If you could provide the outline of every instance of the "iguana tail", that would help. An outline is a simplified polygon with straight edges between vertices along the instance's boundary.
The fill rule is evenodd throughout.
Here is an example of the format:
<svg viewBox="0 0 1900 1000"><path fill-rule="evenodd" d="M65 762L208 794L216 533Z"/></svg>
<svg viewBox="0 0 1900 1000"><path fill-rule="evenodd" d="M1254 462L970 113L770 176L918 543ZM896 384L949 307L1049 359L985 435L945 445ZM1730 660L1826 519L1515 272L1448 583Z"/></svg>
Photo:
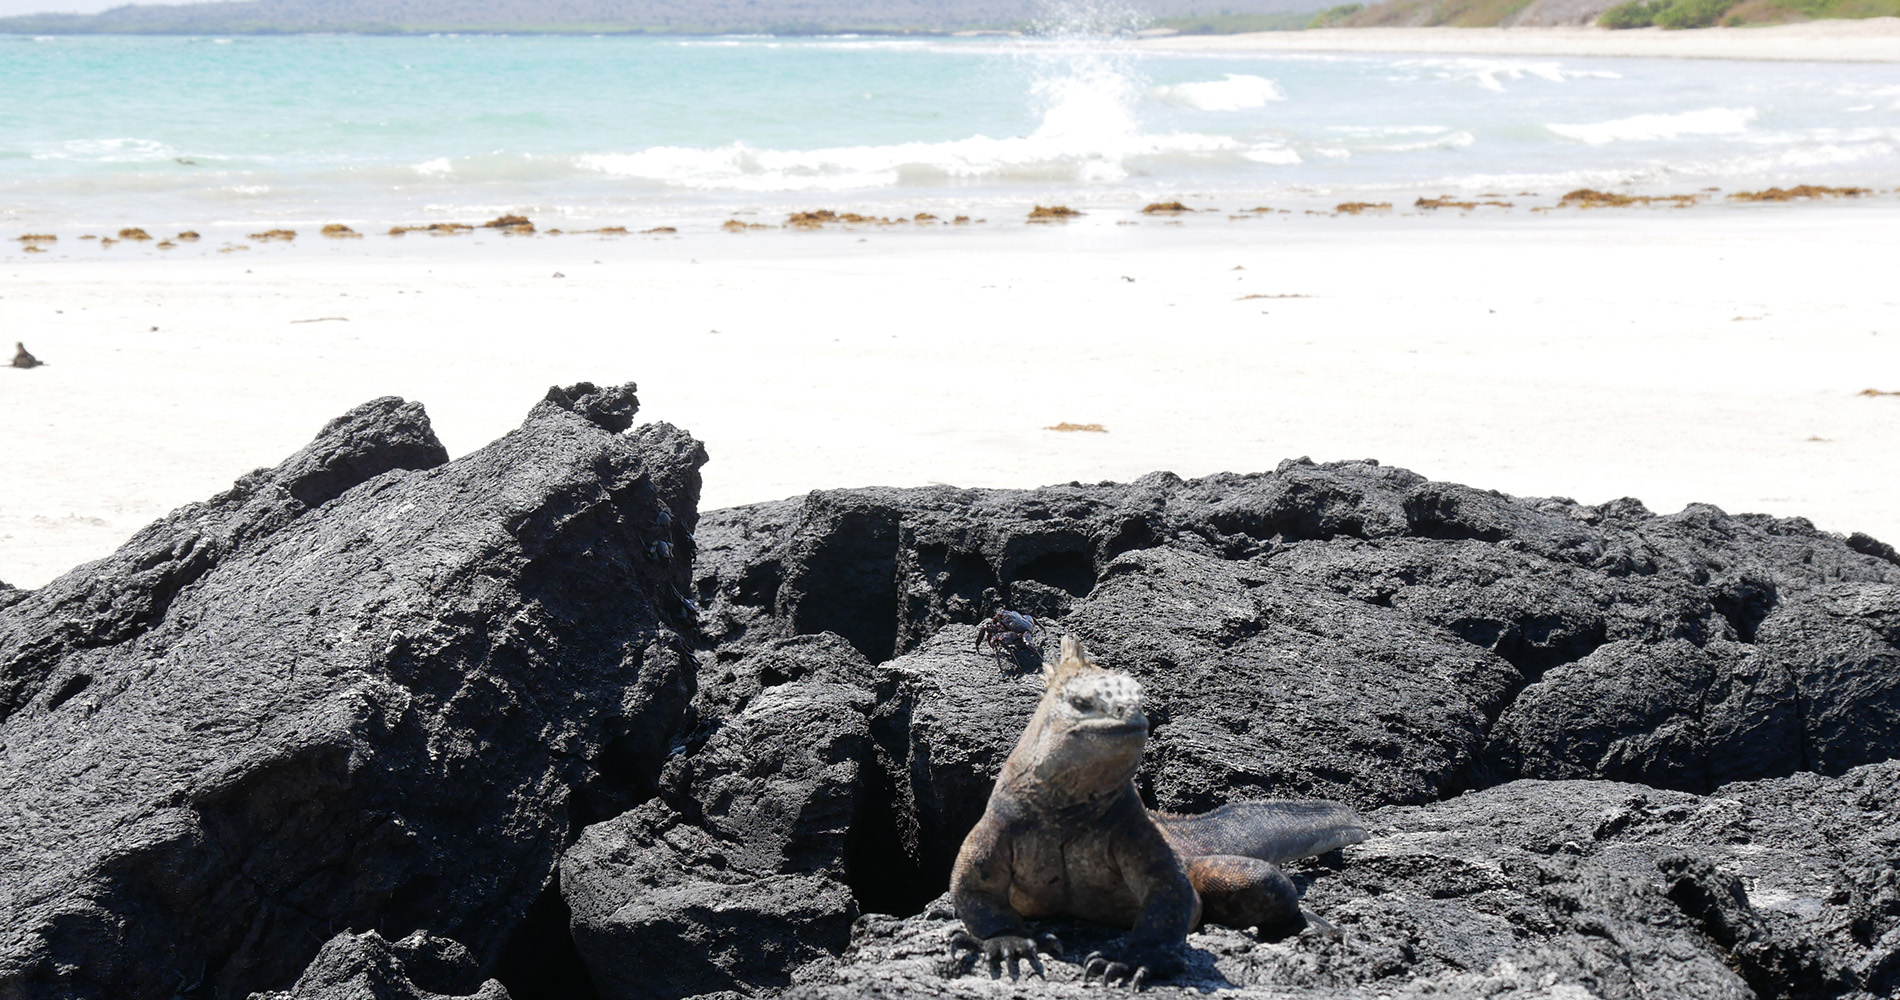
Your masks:
<svg viewBox="0 0 1900 1000"><path fill-rule="evenodd" d="M1153 817L1177 852L1186 859L1211 855L1239 855L1279 864L1362 842L1368 836L1363 820L1348 806L1323 800L1262 800L1228 804L1199 815L1187 816L1157 813Z"/></svg>

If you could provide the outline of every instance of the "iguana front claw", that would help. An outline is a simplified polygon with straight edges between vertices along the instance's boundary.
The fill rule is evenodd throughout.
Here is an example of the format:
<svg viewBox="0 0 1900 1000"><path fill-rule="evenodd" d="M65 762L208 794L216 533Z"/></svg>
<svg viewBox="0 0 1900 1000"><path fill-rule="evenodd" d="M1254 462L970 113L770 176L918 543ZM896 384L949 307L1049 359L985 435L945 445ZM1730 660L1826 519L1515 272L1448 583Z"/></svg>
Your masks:
<svg viewBox="0 0 1900 1000"><path fill-rule="evenodd" d="M1151 954L1132 956L1128 962L1114 960L1097 951L1089 954L1083 961L1083 982L1085 986L1098 976L1104 986L1120 983L1137 992L1142 991L1151 981L1178 973L1184 965L1179 959L1171 956Z"/></svg>
<svg viewBox="0 0 1900 1000"><path fill-rule="evenodd" d="M953 955L962 949L968 949L972 963L978 954L986 958L992 979L1000 978L1003 963L1007 962L1012 981L1020 979L1022 961L1026 959L1035 975L1047 978L1038 953L1038 944L1050 954L1058 957L1062 956L1062 947L1055 935L1044 933L1033 937L1010 934L1000 934L984 939L977 938L966 930L958 929L951 937L949 943Z"/></svg>

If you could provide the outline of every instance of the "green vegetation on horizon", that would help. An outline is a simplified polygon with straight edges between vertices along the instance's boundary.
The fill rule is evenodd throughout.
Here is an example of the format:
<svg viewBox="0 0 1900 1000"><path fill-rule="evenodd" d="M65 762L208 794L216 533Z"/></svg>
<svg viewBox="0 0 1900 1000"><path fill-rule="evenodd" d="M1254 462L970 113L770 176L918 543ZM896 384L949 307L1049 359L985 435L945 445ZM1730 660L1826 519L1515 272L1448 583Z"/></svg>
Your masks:
<svg viewBox="0 0 1900 1000"><path fill-rule="evenodd" d="M1605 28L1632 28L1654 26L1677 30L1721 24L1728 26L1765 25L1817 19L1855 19L1883 16L1900 16L1900 0L1628 0L1602 13L1596 23ZM1426 26L1471 27L1494 27L1508 23L1513 16L1531 5L1532 0L1390 0L1349 15L1339 27ZM1310 27L1331 26L1314 23Z"/></svg>
<svg viewBox="0 0 1900 1000"><path fill-rule="evenodd" d="M1900 0L1630 0L1604 12L1596 23L1606 28L1621 29L1657 26L1666 29L1684 29L1722 25L1732 27L1785 23L1815 19L1856 19L1885 16L1900 16Z"/></svg>

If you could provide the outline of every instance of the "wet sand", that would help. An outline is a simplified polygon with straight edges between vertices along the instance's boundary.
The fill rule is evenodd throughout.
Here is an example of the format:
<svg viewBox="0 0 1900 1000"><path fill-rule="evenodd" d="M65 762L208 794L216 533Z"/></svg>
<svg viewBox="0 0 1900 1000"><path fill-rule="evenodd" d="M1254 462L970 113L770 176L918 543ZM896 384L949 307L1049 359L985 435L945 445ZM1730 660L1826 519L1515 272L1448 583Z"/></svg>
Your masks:
<svg viewBox="0 0 1900 1000"><path fill-rule="evenodd" d="M163 253L143 244L84 249L68 235L43 255L0 244L0 324L47 365L0 371L0 419L7 441L0 485L0 580L29 588L113 549L143 524L302 447L326 420L383 393L423 400L453 455L507 432L551 383L638 381L644 418L682 424L706 441L705 508L868 484L1003 486L1272 469L1282 458L1375 459L1484 488L1597 502L1632 495L1665 513L1699 500L1731 510L1806 516L1824 529L1900 541L1892 456L1900 453L1900 397L1859 394L1900 389L1900 294L1889 273L1900 252L1900 198L1887 194L1851 202L1575 210L1411 210L1344 215L1198 213L1172 220L1095 207L1073 222L1041 226L995 216L987 225L722 232L712 223L672 235L304 239L220 255L213 240Z"/></svg>

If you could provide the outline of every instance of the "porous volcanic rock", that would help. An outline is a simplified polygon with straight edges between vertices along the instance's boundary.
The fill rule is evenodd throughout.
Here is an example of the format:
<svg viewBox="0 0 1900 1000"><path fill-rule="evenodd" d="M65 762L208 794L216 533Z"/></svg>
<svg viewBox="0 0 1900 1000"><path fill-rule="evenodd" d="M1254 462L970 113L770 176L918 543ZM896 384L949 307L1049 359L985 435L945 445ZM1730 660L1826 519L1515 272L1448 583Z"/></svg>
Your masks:
<svg viewBox="0 0 1900 1000"><path fill-rule="evenodd" d="M860 809L859 764L868 757L871 693L857 686L803 679L766 688L716 731L696 754L669 763L661 796L613 819L587 827L561 862L561 890L571 911L574 942L602 996L672 998L732 989L748 993L786 985L793 967L843 950L857 908L846 878L848 840Z"/></svg>
<svg viewBox="0 0 1900 1000"><path fill-rule="evenodd" d="M418 928L460 942L485 976L552 882L560 852L584 826L650 796L693 689L692 615L687 602L702 448L684 433L660 423L628 431L637 405L632 386L553 389L515 432L449 463L417 404L377 399L334 422L304 451L142 531L114 556L79 568L0 612L0 996L171 998L182 990L225 999L292 985L325 941L344 929L404 937Z"/></svg>
<svg viewBox="0 0 1900 1000"><path fill-rule="evenodd" d="M465 997L475 1000L509 1000L509 993L497 980L482 980L473 957L459 943L420 931L392 943L373 930L360 934L340 933L324 945L291 990L251 994L251 1000L443 1000Z"/></svg>
<svg viewBox="0 0 1900 1000"><path fill-rule="evenodd" d="M1885 997L1900 983L1900 907L1895 906L1900 844L1900 763L1888 761L1831 778L1812 774L1731 785L1708 797L1603 781L1518 782L1423 806L1388 807L1371 813L1372 839L1292 869L1308 906L1340 927L1340 938L1309 930L1291 939L1264 943L1242 930L1211 925L1191 935L1188 973L1150 988L1154 995L1331 998L1378 996L1701 998ZM951 959L946 940L958 924L945 897L911 918L871 914L859 919L843 961L802 969L788 998L1084 996L1079 957L1112 941L1114 931L1072 920L1038 924L1063 940L1067 957L1044 959L1047 981L1027 985Z"/></svg>

